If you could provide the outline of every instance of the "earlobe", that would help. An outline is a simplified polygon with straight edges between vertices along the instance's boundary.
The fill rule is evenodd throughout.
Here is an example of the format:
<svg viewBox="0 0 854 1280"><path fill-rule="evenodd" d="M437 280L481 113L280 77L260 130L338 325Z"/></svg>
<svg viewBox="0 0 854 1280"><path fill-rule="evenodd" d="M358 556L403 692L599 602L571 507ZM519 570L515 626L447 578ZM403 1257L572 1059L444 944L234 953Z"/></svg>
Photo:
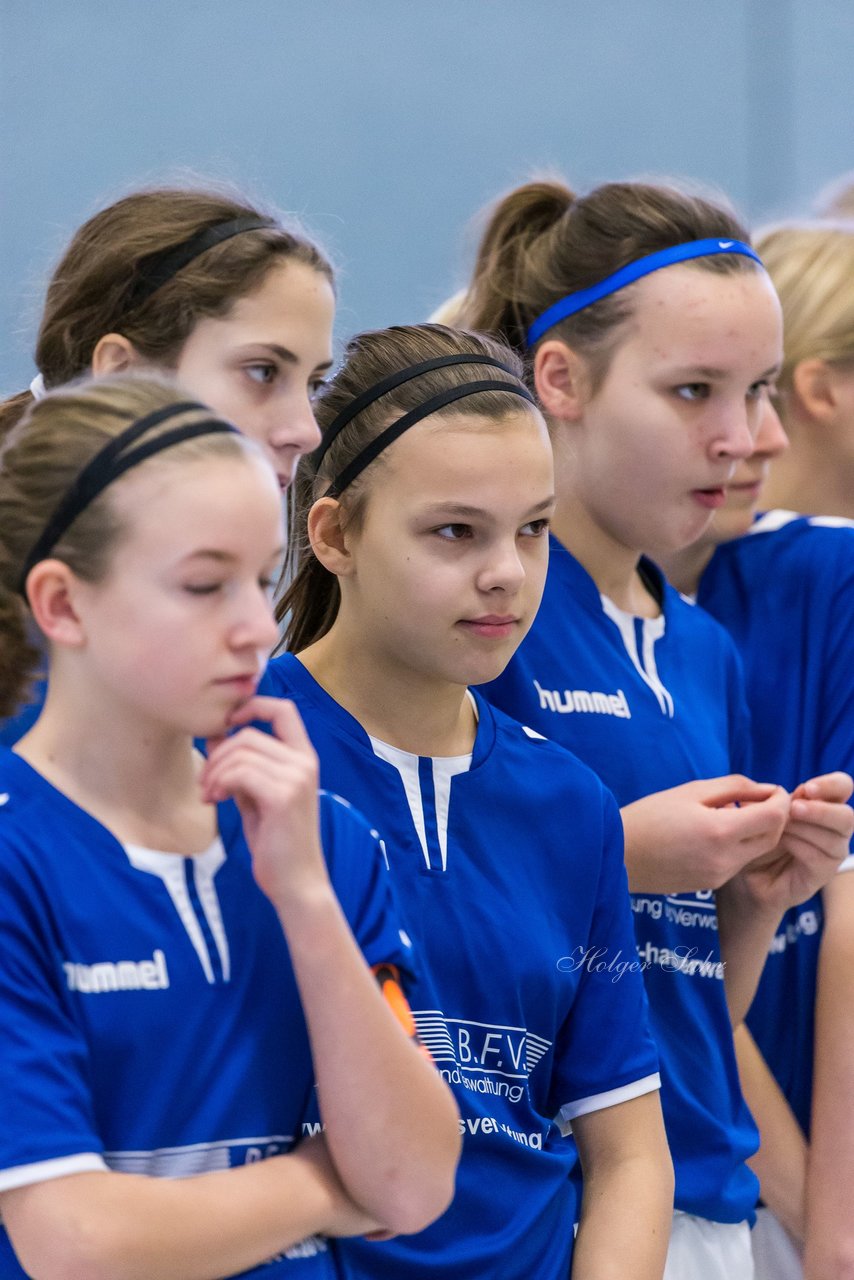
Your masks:
<svg viewBox="0 0 854 1280"><path fill-rule="evenodd" d="M100 338L94 349L91 362L91 371L94 377L100 377L121 374L139 366L142 362L140 355L132 342L120 333L109 333Z"/></svg>
<svg viewBox="0 0 854 1280"><path fill-rule="evenodd" d="M85 629L77 610L74 590L77 580L71 569L61 561L49 558L36 564L28 575L26 586L27 596L34 619L45 637L56 645L72 648L80 648L86 641Z"/></svg>
<svg viewBox="0 0 854 1280"><path fill-rule="evenodd" d="M339 577L348 576L353 572L353 561L342 522L343 509L337 499L325 497L316 501L308 513L307 530L313 552L322 565L330 572Z"/></svg>
<svg viewBox="0 0 854 1280"><path fill-rule="evenodd" d="M554 339L540 344L536 352L534 362L534 377L537 396L545 412L553 419L567 421L579 420L589 395L590 378L586 360L560 340Z"/></svg>

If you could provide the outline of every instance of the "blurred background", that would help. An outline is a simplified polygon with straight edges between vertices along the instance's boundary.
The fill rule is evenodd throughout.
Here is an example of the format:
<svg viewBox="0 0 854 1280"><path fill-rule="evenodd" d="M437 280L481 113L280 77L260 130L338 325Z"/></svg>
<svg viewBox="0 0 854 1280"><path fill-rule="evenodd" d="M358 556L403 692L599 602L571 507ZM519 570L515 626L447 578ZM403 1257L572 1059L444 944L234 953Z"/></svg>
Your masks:
<svg viewBox="0 0 854 1280"><path fill-rule="evenodd" d="M22 390L34 373L31 355L46 278L75 227L95 210L138 185L193 179L231 182L300 219L324 244L340 269L339 337L367 327L422 319L463 281L474 243L473 215L502 190L544 170L561 172L576 190L624 176L680 177L724 190L752 223L809 210L821 187L854 165L854 2L841 0L0 0L0 394Z"/></svg>

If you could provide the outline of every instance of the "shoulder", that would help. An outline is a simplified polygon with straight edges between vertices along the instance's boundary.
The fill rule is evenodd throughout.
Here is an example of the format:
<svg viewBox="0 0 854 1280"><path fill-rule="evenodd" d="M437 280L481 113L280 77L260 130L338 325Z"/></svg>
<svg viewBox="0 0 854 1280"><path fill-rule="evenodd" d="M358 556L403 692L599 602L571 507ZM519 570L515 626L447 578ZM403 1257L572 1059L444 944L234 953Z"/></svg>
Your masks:
<svg viewBox="0 0 854 1280"><path fill-rule="evenodd" d="M776 509L760 516L747 534L718 550L744 562L768 563L777 568L798 567L808 571L811 576L824 573L835 573L841 568L854 575L854 522L838 517L806 515Z"/></svg>
<svg viewBox="0 0 854 1280"><path fill-rule="evenodd" d="M598 775L569 749L516 720L484 699L478 690L474 690L480 716L492 721L495 737L492 755L492 767L496 772L507 773L512 780L512 789L521 795L527 794L539 800L558 791L569 793L575 798L581 795L599 804L607 803L610 795Z"/></svg>

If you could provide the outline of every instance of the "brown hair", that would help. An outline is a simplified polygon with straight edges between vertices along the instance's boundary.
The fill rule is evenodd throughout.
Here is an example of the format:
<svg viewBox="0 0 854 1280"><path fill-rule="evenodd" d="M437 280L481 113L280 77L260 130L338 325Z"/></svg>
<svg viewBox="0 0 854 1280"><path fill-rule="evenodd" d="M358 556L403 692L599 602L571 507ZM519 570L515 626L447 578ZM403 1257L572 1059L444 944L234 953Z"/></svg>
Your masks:
<svg viewBox="0 0 854 1280"><path fill-rule="evenodd" d="M759 233L757 244L781 302L784 324L784 362L777 383L781 393L791 392L794 369L803 359L820 358L831 363L846 364L854 361L854 221L823 221L782 223ZM785 413L785 393L780 406Z"/></svg>
<svg viewBox="0 0 854 1280"><path fill-rule="evenodd" d="M316 244L301 232L273 219L274 225L241 233L202 252L138 305L134 305L135 291L153 257L168 251L208 228L237 218L265 216L241 196L199 189L165 188L137 191L94 215L76 231L49 284L34 357L48 389L86 374L99 339L109 332L121 332L147 361L170 369L200 317L225 315L234 303L258 286L272 266L290 259L304 264L333 280L332 266ZM14 424L33 397L26 391L0 405L0 438Z"/></svg>
<svg viewBox="0 0 854 1280"><path fill-rule="evenodd" d="M18 587L28 557L61 500L85 465L113 438L138 419L181 399L174 385L147 377L126 377L85 382L56 391L38 400L7 437L0 455L0 717L11 714L21 702L40 658L31 613ZM89 504L61 536L49 555L68 564L81 579L96 582L105 575L112 549L123 530L111 498L116 488L112 485ZM179 458L244 454L255 447L237 434L205 435L172 447L161 456L171 462ZM185 411L152 428L150 439L167 430L211 417L202 407ZM149 466L160 460L161 454L139 465Z"/></svg>
<svg viewBox="0 0 854 1280"><path fill-rule="evenodd" d="M548 307L569 294L593 286L621 268L649 254L689 241L718 238L750 242L747 231L728 208L670 186L630 182L605 184L579 198L561 181L546 179L521 186L499 200L488 213L472 279L457 316L460 323L495 333L520 353L526 352L528 328ZM585 354L590 361L594 387L602 381L621 326L632 314L633 287L629 286L602 299L548 330L547 337L558 337ZM695 259L690 266L724 274L758 269L753 261L738 254Z"/></svg>
<svg viewBox="0 0 854 1280"><path fill-rule="evenodd" d="M337 435L316 470L311 456L301 459L293 492L288 558L282 581L290 583L278 604L277 616L286 623L284 647L297 652L326 634L336 619L341 598L337 578L316 559L307 537L308 514L315 501L326 492L332 482L390 423L444 391L473 381L494 380L519 388L522 377L522 363L512 351L486 336L431 323L366 332L354 337L348 344L341 369L323 389L314 404L318 424L324 434L341 411L370 388L397 371L442 356L470 355L501 360L507 370L491 366L479 370L476 364L456 364L421 374L372 402ZM515 392L492 390L474 393L439 410L432 416L472 415L499 421L515 411L539 412ZM356 529L363 518L370 479L382 463L382 455L345 490L339 499L345 526Z"/></svg>

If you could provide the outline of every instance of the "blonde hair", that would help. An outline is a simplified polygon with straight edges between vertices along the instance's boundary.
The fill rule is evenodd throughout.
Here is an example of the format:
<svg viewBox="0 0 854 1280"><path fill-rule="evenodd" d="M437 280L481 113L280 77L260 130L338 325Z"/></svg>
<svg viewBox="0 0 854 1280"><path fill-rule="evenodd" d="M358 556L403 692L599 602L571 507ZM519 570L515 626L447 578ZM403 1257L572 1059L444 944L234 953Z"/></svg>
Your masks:
<svg viewBox="0 0 854 1280"><path fill-rule="evenodd" d="M854 362L854 220L831 221L807 221L782 223L761 232L757 238L757 247L781 301L784 323L784 364L778 382L781 392L791 392L794 368L805 359L819 358L832 363Z"/></svg>
<svg viewBox="0 0 854 1280"><path fill-rule="evenodd" d="M186 399L174 386L149 377L127 377L74 383L37 401L4 440L0 458L0 717L11 714L21 702L41 656L33 640L33 621L20 584L29 557L64 496L91 459L135 420ZM63 561L82 579L97 583L105 574L115 542L124 530L113 501L114 486L110 486L93 500L72 522L50 551L50 557ZM163 455L172 463L183 457L242 455L255 447L235 433L202 436L179 444ZM161 432L212 418L210 411L201 406L184 410L152 428L140 440L156 439ZM139 465L157 465L158 456Z"/></svg>

